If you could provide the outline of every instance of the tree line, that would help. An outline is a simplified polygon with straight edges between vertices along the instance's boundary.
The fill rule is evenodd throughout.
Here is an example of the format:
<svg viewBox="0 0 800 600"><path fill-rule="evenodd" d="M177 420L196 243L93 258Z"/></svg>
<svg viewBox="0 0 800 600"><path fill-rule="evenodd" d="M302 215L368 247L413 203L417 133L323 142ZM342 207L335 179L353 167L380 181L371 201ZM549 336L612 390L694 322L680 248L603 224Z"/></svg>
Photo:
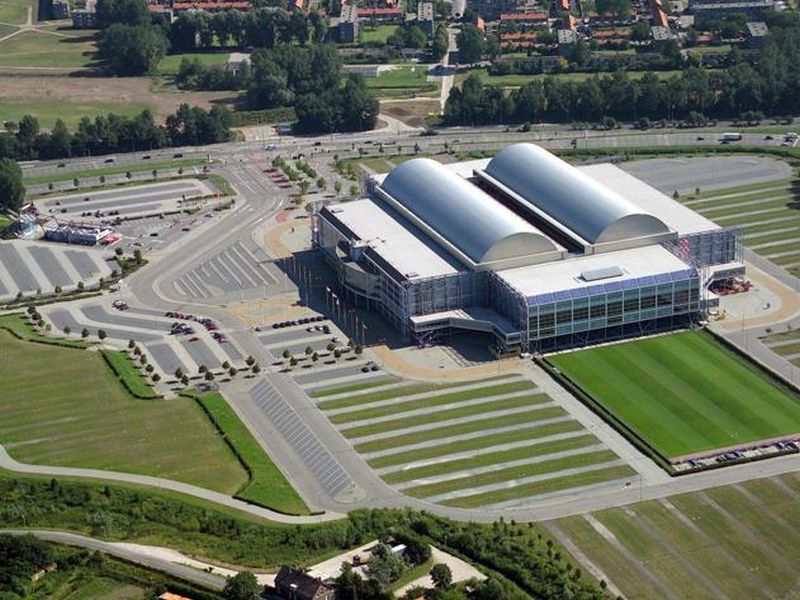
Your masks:
<svg viewBox="0 0 800 600"><path fill-rule="evenodd" d="M800 93L800 17L795 13L771 16L771 31L760 59L754 66L742 61L734 50L731 57L732 64L723 71L711 71L689 66L678 76L662 78L652 72L635 81L623 70L604 76L594 76L581 81L570 81L554 76L538 78L508 94L498 87L484 84L475 73L465 81L461 89L453 88L446 104L444 119L448 125L461 125L548 120L563 122L576 121L597 121L605 117L634 122L640 118L678 120L691 117L734 118L750 111L760 111L769 116L797 113L797 98Z"/></svg>
<svg viewBox="0 0 800 600"><path fill-rule="evenodd" d="M4 133L0 133L0 159L5 158L17 160L58 159L76 156L99 155L117 152L128 152L186 145L203 145L228 141L231 136L230 129L231 115L227 108L215 106L208 111L182 103L176 112L167 117L165 125L156 124L152 113L147 109L134 117L111 114L96 117L93 121L88 116L81 119L75 131L70 132L62 120L58 119L50 132L41 131L38 120L30 115L24 116L18 123L8 122Z"/></svg>
<svg viewBox="0 0 800 600"><path fill-rule="evenodd" d="M483 567L492 577L494 588L503 590L495 595L483 596L477 600L522 600L531 596L544 600L571 598L575 600L603 600L606 596L599 585L587 578L561 555L555 544L534 525L497 522L493 524L461 523L433 515L410 510L354 510L344 519L312 525L289 527L252 521L155 493L115 486L72 481L10 478L0 479L0 527L41 527L84 532L88 535L118 539L135 538L146 534L174 540L179 550L211 556L226 562L262 568L275 568L283 564L308 565L335 554L337 550L353 548L377 538L408 536L432 544Z"/></svg>

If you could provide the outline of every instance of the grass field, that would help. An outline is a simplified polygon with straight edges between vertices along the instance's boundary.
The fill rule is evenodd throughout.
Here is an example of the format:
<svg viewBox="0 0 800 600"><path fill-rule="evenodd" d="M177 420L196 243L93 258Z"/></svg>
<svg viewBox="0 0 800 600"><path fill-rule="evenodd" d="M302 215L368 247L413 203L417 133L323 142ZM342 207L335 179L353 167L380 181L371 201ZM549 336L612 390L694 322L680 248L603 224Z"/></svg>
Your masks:
<svg viewBox="0 0 800 600"><path fill-rule="evenodd" d="M437 91L438 87L437 83L427 81L427 68L423 65L415 65L413 66L403 66L382 73L377 77L371 77L365 78L366 85L379 97L416 94L416 95L432 93Z"/></svg>
<svg viewBox="0 0 800 600"><path fill-rule="evenodd" d="M139 399L156 399L157 395L137 365L126 351L103 350L102 353L110 368L115 372L129 392Z"/></svg>
<svg viewBox="0 0 800 600"><path fill-rule="evenodd" d="M362 44L373 43L385 44L387 40L399 27L395 25L380 25L373 27L361 27L359 30L359 38Z"/></svg>
<svg viewBox="0 0 800 600"><path fill-rule="evenodd" d="M189 398L161 401L136 400L130 396L96 352L39 344L18 340L6 331L0 331L0 402L3 418L0 422L0 441L15 459L29 463L104 469L160 476L201 486L225 493L234 493L246 480L246 474L200 408Z"/></svg>
<svg viewBox="0 0 800 600"><path fill-rule="evenodd" d="M95 62L96 44L94 34L85 32L58 32L58 35L36 31L25 31L0 43L0 66L5 67L73 68L84 68L94 66Z"/></svg>
<svg viewBox="0 0 800 600"><path fill-rule="evenodd" d="M174 54L166 56L159 63L157 69L159 74L169 76L173 76L177 74L181 63L184 58L191 60L199 60L206 66L224 66L228 61L230 54L226 52L222 53L196 53Z"/></svg>
<svg viewBox="0 0 800 600"><path fill-rule="evenodd" d="M800 182L795 179L771 181L709 191L681 197L680 201L695 211L723 226L738 226L742 232L744 245L795 275L800 275Z"/></svg>
<svg viewBox="0 0 800 600"><path fill-rule="evenodd" d="M634 472L548 396L540 392L531 382L514 375L504 375L479 381L441 384L408 381L400 385L384 385L323 400L318 405L377 473L388 483L408 495L447 505L478 507L504 502L523 503L528 497L597 483L609 486L623 485L620 481Z"/></svg>
<svg viewBox="0 0 800 600"><path fill-rule="evenodd" d="M11 121L18 122L24 115L32 115L37 118L41 127L47 129L52 128L58 118L62 119L68 128L75 128L83 117L88 117L93 120L96 116L105 115L111 113L132 117L147 109L153 109L149 104L138 102L125 103L121 102L94 102L88 103L71 101L67 99L19 100L0 99L0 122Z"/></svg>
<svg viewBox="0 0 800 600"><path fill-rule="evenodd" d="M237 493L237 497L286 514L309 514L309 509L282 473L270 459L221 394L209 394L196 397L217 425L242 461L246 464L251 474L249 480Z"/></svg>
<svg viewBox="0 0 800 600"><path fill-rule="evenodd" d="M551 362L586 390L603 406L665 457L671 458L800 432L800 400L763 375L752 365L723 347L708 334L701 332L684 332L562 354L550 358Z"/></svg>
<svg viewBox="0 0 800 600"><path fill-rule="evenodd" d="M759 480L641 503L628 507L611 509L546 523L559 542L570 540L587 557L626 598L634 600L658 597L743 600L792 597L798 593L797 571L800 566L800 554L796 550L800 537L800 475L793 473L777 477Z"/></svg>
<svg viewBox="0 0 800 600"><path fill-rule="evenodd" d="M32 16L35 18L37 11L37 3L30 0L0 0L0 22L15 24L25 24L27 19L27 11L28 7L32 7Z"/></svg>
<svg viewBox="0 0 800 600"><path fill-rule="evenodd" d="M459 86L472 74L477 74L480 79L485 83L508 88L517 88L527 84L535 79L540 79L546 77L556 77L565 81L582 81L597 75L601 76L604 74L590 73L566 73L550 75L523 75L519 74L503 75L490 75L487 69L481 68L457 73L455 77L455 84ZM679 75L681 71L661 71L657 73L660 79L664 79L674 75ZM631 71L627 73L630 79L639 79L645 75L646 71Z"/></svg>

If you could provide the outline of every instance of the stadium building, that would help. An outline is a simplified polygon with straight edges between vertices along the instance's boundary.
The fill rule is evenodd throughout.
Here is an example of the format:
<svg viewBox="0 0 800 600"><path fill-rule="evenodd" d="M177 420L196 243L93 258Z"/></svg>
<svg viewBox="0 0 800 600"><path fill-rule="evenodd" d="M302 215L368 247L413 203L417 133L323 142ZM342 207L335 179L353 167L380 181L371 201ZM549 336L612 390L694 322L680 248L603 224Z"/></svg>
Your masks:
<svg viewBox="0 0 800 600"><path fill-rule="evenodd" d="M378 311L406 336L424 344L461 330L491 333L498 351L521 349L541 351L683 326L697 319L718 300L707 288L715 280L744 274L738 231L720 227L610 163L575 168L534 144L517 144L505 148L493 158L445 165L426 158L412 159L396 167L390 174L367 178L367 198L324 207L314 216L313 243L338 274L340 286L361 305Z"/></svg>

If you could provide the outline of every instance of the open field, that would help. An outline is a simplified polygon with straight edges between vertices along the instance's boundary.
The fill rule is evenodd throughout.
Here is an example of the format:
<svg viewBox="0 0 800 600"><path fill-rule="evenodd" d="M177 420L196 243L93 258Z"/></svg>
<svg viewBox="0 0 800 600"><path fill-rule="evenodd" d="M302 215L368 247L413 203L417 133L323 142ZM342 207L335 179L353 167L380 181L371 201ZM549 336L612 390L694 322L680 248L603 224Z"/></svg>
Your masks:
<svg viewBox="0 0 800 600"><path fill-rule="evenodd" d="M365 84L379 97L391 97L395 96L428 94L438 91L438 83L427 81L427 67L423 65L415 65L413 66L404 66L382 73L377 77L365 77Z"/></svg>
<svg viewBox="0 0 800 600"><path fill-rule="evenodd" d="M18 24L25 24L27 17L27 11L28 7L32 7L32 15L34 19L37 12L37 3L30 0L0 0L0 21L5 23Z"/></svg>
<svg viewBox="0 0 800 600"><path fill-rule="evenodd" d="M483 83L495 85L502 87L513 88L521 87L535 79L547 77L556 77L565 81L581 81L597 75L602 76L605 74L589 73L565 73L549 75L524 75L520 74L502 75L490 75L487 69L482 68L457 73L455 77L455 84L459 86L472 74L477 74ZM658 75L660 79L667 78L674 75L679 75L681 71L658 71ZM639 79L645 75L646 71L628 71L628 75L630 79Z"/></svg>
<svg viewBox="0 0 800 600"><path fill-rule="evenodd" d="M41 127L47 129L52 128L56 120L60 118L68 128L75 128L83 117L87 116L92 119L97 116L112 113L132 117L147 109L152 109L152 105L137 102L129 103L98 102L90 103L51 99L41 100L1 100L0 105L0 122L10 121L18 122L26 115L32 115L37 118Z"/></svg>
<svg viewBox="0 0 800 600"><path fill-rule="evenodd" d="M201 396L197 396L197 400L206 410L250 472L249 481L236 493L237 497L286 514L309 514L309 509L282 473L266 454L247 428L230 407L224 397L219 394L209 394Z"/></svg>
<svg viewBox="0 0 800 600"><path fill-rule="evenodd" d="M130 77L122 78L49 76L31 75L27 72L25 76L0 75L0 114L4 111L15 114L23 109L27 102L31 109L23 112L39 116L38 111L44 111L43 127L48 126L47 120L61 116L68 124L75 123L83 116L93 117L110 111L128 114L131 109L125 107L150 108L158 121L175 111L182 102L208 109L213 103L226 101L231 98L231 92L191 92L153 90L151 79ZM0 43L0 64L4 55L4 44ZM56 110L60 103L61 111Z"/></svg>
<svg viewBox="0 0 800 600"><path fill-rule="evenodd" d="M509 505L524 504L529 497L557 492L576 493L585 485L618 486L634 472L549 397L538 390L531 382L513 374L474 382L439 384L407 381L401 384L385 384L353 393L343 392L323 399L318 405L385 481L408 495L447 505L476 507L505 503Z"/></svg>
<svg viewBox="0 0 800 600"><path fill-rule="evenodd" d="M398 29L398 25L379 25L372 27L364 26L359 29L359 38L362 44L373 43L385 44L388 38Z"/></svg>
<svg viewBox="0 0 800 600"><path fill-rule="evenodd" d="M2 389L3 418L0 422L0 441L14 458L23 462L124 471L165 477L228 493L236 491L246 480L246 474L219 436L211 423L191 399L183 398L169 401L137 400L130 396L96 352L19 341L6 331L0 331L0 385Z"/></svg>
<svg viewBox="0 0 800 600"><path fill-rule="evenodd" d="M97 49L94 32L77 32L65 29L64 31L24 31L0 43L0 67L19 67L58 68L67 69L92 67L95 63L95 54Z"/></svg>
<svg viewBox="0 0 800 600"><path fill-rule="evenodd" d="M191 60L198 60L207 66L222 66L226 64L230 55L227 51L222 53L196 53L172 54L164 57L158 65L158 73L162 75L173 76L177 74L181 63L184 58Z"/></svg>
<svg viewBox="0 0 800 600"><path fill-rule="evenodd" d="M754 366L725 348L708 334L701 332L684 332L561 354L548 359L590 394L607 410L664 457L673 458L800 432L800 402L797 397L768 378Z"/></svg>
<svg viewBox="0 0 800 600"><path fill-rule="evenodd" d="M628 599L671 598L713 599L726 598L735 600L795 597L800 589L797 573L800 566L800 554L796 550L800 535L800 475L792 474L712 489L699 493L681 495L554 521L546 524L560 542L572 542Z"/></svg>
<svg viewBox="0 0 800 600"><path fill-rule="evenodd" d="M744 245L795 275L800 274L800 192L798 179L788 179L715 190L681 197L680 201L692 209L723 226L738 226L742 232Z"/></svg>

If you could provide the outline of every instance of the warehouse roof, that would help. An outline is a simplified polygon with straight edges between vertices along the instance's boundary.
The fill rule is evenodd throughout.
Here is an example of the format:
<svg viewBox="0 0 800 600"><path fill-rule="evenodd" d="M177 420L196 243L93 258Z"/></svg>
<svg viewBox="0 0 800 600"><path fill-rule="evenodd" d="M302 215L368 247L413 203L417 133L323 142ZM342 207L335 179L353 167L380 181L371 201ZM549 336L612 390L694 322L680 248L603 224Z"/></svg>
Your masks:
<svg viewBox="0 0 800 600"><path fill-rule="evenodd" d="M543 213L587 243L594 244L646 237L671 232L666 224L613 191L600 184L581 171L534 144L522 143L509 146L498 153L486 166L485 173L518 196L515 200L522 200L528 207Z"/></svg>
<svg viewBox="0 0 800 600"><path fill-rule="evenodd" d="M408 161L396 167L383 181L380 189L404 209L475 263L482 263L563 250L540 231L477 187L433 160L421 158Z"/></svg>
<svg viewBox="0 0 800 600"><path fill-rule="evenodd" d="M655 277L673 273L680 273L682 278L686 279L691 268L661 245L651 245L637 248L574 258L567 260L498 271L496 275L526 297L531 298L573 290L580 290L602 286L604 291L613 291L625 289L627 285L634 287L660 282ZM608 275L597 280L596 273L607 273ZM546 296L538 303L546 303ZM674 281L671 277L663 282ZM549 299L554 302L562 298Z"/></svg>
<svg viewBox="0 0 800 600"><path fill-rule="evenodd" d="M441 248L388 208L381 207L373 201L364 199L335 205L324 209L324 216L330 220L337 221L349 231L341 231L353 239L362 241L401 275L410 280L452 274L459 272L458 264Z"/></svg>

